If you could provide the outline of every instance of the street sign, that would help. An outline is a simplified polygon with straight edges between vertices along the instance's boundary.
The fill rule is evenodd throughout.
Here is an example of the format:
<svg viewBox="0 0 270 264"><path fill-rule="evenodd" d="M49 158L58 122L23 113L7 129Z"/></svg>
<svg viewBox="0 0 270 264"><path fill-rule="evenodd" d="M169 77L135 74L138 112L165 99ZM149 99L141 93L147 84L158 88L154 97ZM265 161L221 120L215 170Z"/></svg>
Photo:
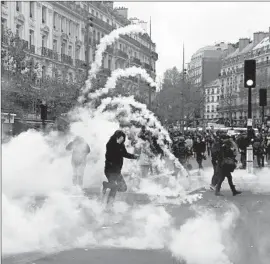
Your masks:
<svg viewBox="0 0 270 264"><path fill-rule="evenodd" d="M247 126L249 127L253 125L253 120L252 119L248 119L247 122Z"/></svg>

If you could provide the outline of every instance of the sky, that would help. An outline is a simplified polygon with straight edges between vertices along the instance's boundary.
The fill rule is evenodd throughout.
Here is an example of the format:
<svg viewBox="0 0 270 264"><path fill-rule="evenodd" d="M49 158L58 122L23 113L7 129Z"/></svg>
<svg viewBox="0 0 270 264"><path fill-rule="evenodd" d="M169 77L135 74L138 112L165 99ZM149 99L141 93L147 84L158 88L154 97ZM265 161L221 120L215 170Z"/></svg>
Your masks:
<svg viewBox="0 0 270 264"><path fill-rule="evenodd" d="M185 46L185 63L189 62L191 57L198 49L207 45L212 45L222 41L235 43L241 38L247 37L252 39L253 32L262 31L269 31L270 23L270 2L175 2L115 2L114 7L128 7L128 18L135 17L149 22L151 15L152 25L152 38L156 45L156 50L159 55L159 59L156 64L157 72L157 76L162 77L166 69L176 67L182 70L183 42Z"/></svg>

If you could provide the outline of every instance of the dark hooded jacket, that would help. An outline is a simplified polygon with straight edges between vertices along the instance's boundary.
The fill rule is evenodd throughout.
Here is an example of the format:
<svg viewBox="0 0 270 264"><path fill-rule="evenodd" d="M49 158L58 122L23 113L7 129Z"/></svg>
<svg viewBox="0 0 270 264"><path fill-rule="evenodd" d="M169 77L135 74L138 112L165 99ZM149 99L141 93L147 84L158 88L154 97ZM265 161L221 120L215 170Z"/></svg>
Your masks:
<svg viewBox="0 0 270 264"><path fill-rule="evenodd" d="M106 172L115 173L121 173L121 171L123 164L123 158L134 159L136 159L136 156L127 152L125 145L124 146L125 141L125 134L121 131L119 130L118 129L110 139L106 145L106 150L105 159L106 157L105 166L105 170ZM121 136L122 136L124 137L124 141L120 144L118 144L116 140Z"/></svg>

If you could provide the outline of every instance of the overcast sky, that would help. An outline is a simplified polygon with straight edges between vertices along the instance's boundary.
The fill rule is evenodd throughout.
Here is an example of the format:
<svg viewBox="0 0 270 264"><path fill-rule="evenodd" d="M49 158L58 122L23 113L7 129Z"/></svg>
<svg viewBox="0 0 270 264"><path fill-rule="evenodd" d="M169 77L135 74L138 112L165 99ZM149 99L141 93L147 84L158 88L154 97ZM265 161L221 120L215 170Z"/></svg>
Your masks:
<svg viewBox="0 0 270 264"><path fill-rule="evenodd" d="M270 21L270 2L206 2L202 3L194 2L115 2L115 7L123 6L129 8L128 17L136 17L143 20L148 21L151 15L152 23L152 38L156 45L159 58L157 65L157 74L162 76L165 70L174 66L178 68L182 68L182 47L184 41L186 57L185 61L189 62L192 55L200 48L207 45L211 45L221 41L228 42L237 42L239 38L246 37L252 38L253 32L260 31L269 31Z"/></svg>

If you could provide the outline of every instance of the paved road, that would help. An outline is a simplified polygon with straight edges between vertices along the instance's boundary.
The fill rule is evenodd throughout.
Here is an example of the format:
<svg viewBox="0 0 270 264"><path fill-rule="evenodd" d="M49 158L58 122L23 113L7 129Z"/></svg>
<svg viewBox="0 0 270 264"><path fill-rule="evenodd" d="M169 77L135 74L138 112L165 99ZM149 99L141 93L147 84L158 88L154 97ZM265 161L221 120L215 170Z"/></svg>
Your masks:
<svg viewBox="0 0 270 264"><path fill-rule="evenodd" d="M215 197L212 191L203 191L203 199L199 200L196 204L207 208L211 208L221 215L225 208L227 203L231 202L239 208L241 214L236 226L233 230L232 239L237 243L237 248L235 252L231 254L231 259L233 263L242 264L264 264L269 263L270 255L270 230L269 226L270 212L270 195L253 194L249 192L244 192L241 196L233 197L229 191L224 191L224 197ZM24 264L28 263L43 264L71 264L75 263L100 264L114 263L123 264L152 264L179 263L172 257L170 253L164 250L137 250L127 249L105 248L90 248L86 249L76 249L67 251L52 255L45 256L41 254L27 254L8 257L3 259L3 264L13 264L17 263ZM187 205L177 206L173 205L169 205L165 207L175 219L176 225L180 226L188 219L194 216L195 212Z"/></svg>

